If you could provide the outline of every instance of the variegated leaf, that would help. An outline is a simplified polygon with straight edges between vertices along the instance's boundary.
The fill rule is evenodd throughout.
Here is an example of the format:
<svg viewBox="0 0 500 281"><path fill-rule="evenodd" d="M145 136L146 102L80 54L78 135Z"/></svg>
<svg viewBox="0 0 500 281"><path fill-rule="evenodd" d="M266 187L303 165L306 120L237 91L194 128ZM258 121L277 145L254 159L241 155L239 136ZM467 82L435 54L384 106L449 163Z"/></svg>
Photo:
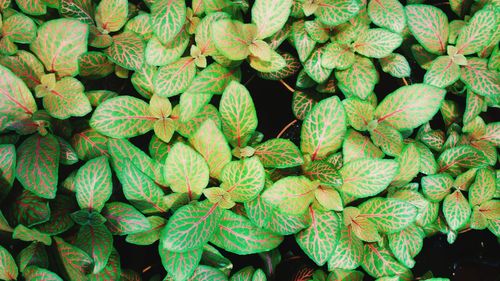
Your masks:
<svg viewBox="0 0 500 281"><path fill-rule="evenodd" d="M435 54L441 54L445 52L448 39L449 30L448 25L448 19L445 13L436 7L428 5L412 4L405 7L406 14L409 28L413 35L422 46L428 51Z"/></svg>

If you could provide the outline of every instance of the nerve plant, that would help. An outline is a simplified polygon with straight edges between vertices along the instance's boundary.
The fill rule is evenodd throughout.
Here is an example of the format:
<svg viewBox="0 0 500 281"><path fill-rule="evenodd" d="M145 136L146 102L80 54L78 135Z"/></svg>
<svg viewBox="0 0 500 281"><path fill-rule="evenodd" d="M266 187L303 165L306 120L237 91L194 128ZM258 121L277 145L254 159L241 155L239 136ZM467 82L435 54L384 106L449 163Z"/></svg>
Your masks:
<svg viewBox="0 0 500 281"><path fill-rule="evenodd" d="M278 248L286 235L293 235L298 246L319 268L302 272L299 280L363 280L365 273L380 281L414 279L411 269L426 237L442 232L452 244L460 233L471 229L489 231L500 237L500 174L497 170L500 122L485 122L485 117L494 115L500 99L499 49L500 31L500 8L496 1L451 1L448 13L420 1L372 0L258 0L254 2L222 0L152 0L143 2L74 0L48 1L0 0L0 237L0 280L142 280L140 274L120 266L131 255L115 245L116 236L124 236L127 243L144 246L156 245L166 274L160 273L150 280L273 280L282 256ZM293 95L291 108L301 128L298 142L279 137L267 139L258 130L257 109L245 85L256 77L280 81ZM232 273L233 265L219 250L241 255L259 254L266 262L263 268L246 267ZM374 92L383 71L405 84L391 93ZM115 76L130 82L137 93L120 93L102 88ZM426 274L418 280L449 280ZM137 140L149 142L147 152Z"/></svg>

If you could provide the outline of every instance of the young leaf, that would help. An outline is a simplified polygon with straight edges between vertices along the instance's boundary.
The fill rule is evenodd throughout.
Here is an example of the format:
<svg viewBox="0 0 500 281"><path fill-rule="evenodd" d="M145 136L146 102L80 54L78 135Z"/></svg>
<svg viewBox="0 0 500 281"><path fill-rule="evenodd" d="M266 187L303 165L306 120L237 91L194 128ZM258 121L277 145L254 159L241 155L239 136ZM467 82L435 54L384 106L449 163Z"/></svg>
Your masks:
<svg viewBox="0 0 500 281"><path fill-rule="evenodd" d="M111 170L107 158L104 156L103 156L90 160L78 170L75 180L76 190L76 198L80 208L100 212L111 195L112 191L112 179Z"/></svg>
<svg viewBox="0 0 500 281"><path fill-rule="evenodd" d="M337 240L339 239L340 227L340 222L338 217L335 212L327 211L329 212L318 212L311 208L309 210L311 217L311 225L307 228L297 233L295 237L298 244L301 248L316 264L320 266L324 265L334 252L337 245Z"/></svg>
<svg viewBox="0 0 500 281"><path fill-rule="evenodd" d="M360 216L367 218L374 223L381 232L390 234L402 230L415 221L417 213L417 208L411 204L397 199L373 198L360 205L359 208L361 214Z"/></svg>
<svg viewBox="0 0 500 281"><path fill-rule="evenodd" d="M216 229L222 216L222 210L216 204L214 205L207 201L200 202L186 205L178 209L169 220L167 225L164 229L161 238L161 242L164 249L175 252L186 252L198 249L203 245L210 240Z"/></svg>
<svg viewBox="0 0 500 281"><path fill-rule="evenodd" d="M395 0L370 0L367 7L368 11L368 14L373 23L381 27L383 27L397 33L401 33L406 26L406 18L403 5L399 1Z"/></svg>
<svg viewBox="0 0 500 281"><path fill-rule="evenodd" d="M112 202L106 204L102 210L102 214L107 220L105 224L110 231L114 235L125 235L139 233L150 229L151 225L147 218L132 206L125 203L119 202Z"/></svg>
<svg viewBox="0 0 500 281"><path fill-rule="evenodd" d="M50 199L55 198L57 189L59 162L59 156L60 152L59 143L55 137L49 134L45 136L36 134L27 138L19 147L17 153L17 163L16 172L17 178L24 188L43 198Z"/></svg>
<svg viewBox="0 0 500 281"><path fill-rule="evenodd" d="M413 84L415 85L405 86L400 88L387 96L378 106L375 112L375 116L378 117L378 123L385 122L396 129L400 130L405 129L412 129L430 120L437 112L444 98L446 91L437 87L423 84Z"/></svg>
<svg viewBox="0 0 500 281"><path fill-rule="evenodd" d="M78 72L78 57L87 51L87 47L88 25L73 19L57 19L46 22L38 28L37 37L29 47L33 52L41 61L49 72L57 72L58 76L75 76Z"/></svg>
<svg viewBox="0 0 500 281"><path fill-rule="evenodd" d="M322 158L328 154L335 151L340 148L344 136L346 131L346 116L345 111L338 97L332 97L319 102L306 117L302 126L301 133L301 152L311 154L312 161L313 159Z"/></svg>
<svg viewBox="0 0 500 281"><path fill-rule="evenodd" d="M335 71L335 76L338 81L338 86L345 95L349 97L353 96L363 100L366 100L373 91L376 85L379 81L379 76L373 63L370 59L360 56L356 56L354 63L350 68L343 70Z"/></svg>
<svg viewBox="0 0 500 281"><path fill-rule="evenodd" d="M99 28L106 32L115 32L119 30L123 27L127 20L128 12L128 2L125 0L104 0L100 1L96 9L95 20Z"/></svg>
<svg viewBox="0 0 500 281"><path fill-rule="evenodd" d="M248 219L229 210L224 210L223 216L217 230L210 240L211 243L226 250L227 251L241 255L244 255L269 251L277 247L283 240L282 236L277 235L257 227L251 223Z"/></svg>
<svg viewBox="0 0 500 281"><path fill-rule="evenodd" d="M457 53L464 55L469 55L480 51L489 41L491 37L492 32L498 28L498 12L494 10L486 9L482 9L474 14L467 25L462 28L458 36L456 44L456 48L458 49Z"/></svg>
<svg viewBox="0 0 500 281"><path fill-rule="evenodd" d="M232 80L229 84L222 95L219 107L222 120L222 129L230 144L235 147L245 147L256 128L258 121L254 105L248 90L242 85Z"/></svg>
<svg viewBox="0 0 500 281"><path fill-rule="evenodd" d="M471 212L471 208L468 203L466 199L460 190L456 190L456 191L446 196L443 202L443 213L445 217L446 221L451 229L456 231L465 226L468 222L470 218Z"/></svg>
<svg viewBox="0 0 500 281"><path fill-rule="evenodd" d="M353 233L351 229L347 227L343 227L340 231L337 245L334 250L334 254L329 257L328 263L328 267L329 271L339 268L340 269L356 269L361 263L363 256L363 242Z"/></svg>
<svg viewBox="0 0 500 281"><path fill-rule="evenodd" d="M164 169L164 177L169 183L172 191L180 193L186 193L190 200L197 199L201 194L203 189L207 186L209 178L209 169L207 164L201 155L200 155L189 146L182 143L176 143L172 148L167 157Z"/></svg>
<svg viewBox="0 0 500 281"><path fill-rule="evenodd" d="M358 37L354 43L353 48L356 52L365 56L375 58L382 58L387 56L391 54L394 50L400 46L402 42L402 38L399 34L388 31L382 28L377 28L375 29L368 29L361 33Z"/></svg>
<svg viewBox="0 0 500 281"><path fill-rule="evenodd" d="M54 241L58 252L59 258L67 276L69 280L84 280L86 275L91 272L94 265L93 259L81 249L66 242L62 238L54 237Z"/></svg>
<svg viewBox="0 0 500 281"><path fill-rule="evenodd" d="M294 143L289 140L285 139L271 139L256 146L254 155L258 157L263 166L267 168L286 168L298 166L304 163L303 157L299 149L295 145Z"/></svg>
<svg viewBox="0 0 500 281"><path fill-rule="evenodd" d="M249 47L255 38L257 27L253 24L244 24L239 21L226 19L220 19L212 24L212 39L218 51L230 60L244 60L250 53Z"/></svg>
<svg viewBox="0 0 500 281"><path fill-rule="evenodd" d="M18 268L15 261L14 260L10 253L4 247L0 246L0 277L1 279L10 280L17 280L18 274Z"/></svg>
<svg viewBox="0 0 500 281"><path fill-rule="evenodd" d="M101 224L102 225L93 225L95 226L85 225L81 226L75 241L75 245L87 253L94 261L94 266L93 273L97 273L101 271L106 265L111 254L112 247L113 243L113 238L111 233L105 226Z"/></svg>
<svg viewBox="0 0 500 281"><path fill-rule="evenodd" d="M359 159L349 162L343 166L340 172L343 182L341 189L342 192L354 197L362 198L376 195L386 188L392 181L398 172L399 166L397 162L393 160L375 159L366 158L364 159Z"/></svg>
<svg viewBox="0 0 500 281"><path fill-rule="evenodd" d="M406 14L409 28L413 35L422 46L428 51L435 54L441 54L445 52L448 39L449 30L448 25L448 19L445 13L441 10L435 7L429 5L413 4L405 7Z"/></svg>
<svg viewBox="0 0 500 281"><path fill-rule="evenodd" d="M273 184L270 188L266 189L262 194L262 198L268 203L279 209L283 213L291 215L300 215L304 213L314 198L314 192L317 188L317 184L309 180L303 176L290 176L279 180Z"/></svg>
<svg viewBox="0 0 500 281"><path fill-rule="evenodd" d="M99 105L94 112L90 121L90 126L100 133L107 136L117 138L128 138L143 134L151 130L152 129L157 118L153 117L149 110L149 105L145 102L132 96L120 96L107 100Z"/></svg>
<svg viewBox="0 0 500 281"><path fill-rule="evenodd" d="M437 174L433 175L426 176L421 179L422 193L432 202L439 202L444 199L451 189L453 183L453 179L450 175L446 174Z"/></svg>
<svg viewBox="0 0 500 281"><path fill-rule="evenodd" d="M203 249L193 249L195 250L179 253L173 252L166 250L160 242L159 250L161 259L163 266L170 276L172 276L175 280L184 281L188 280L193 274L199 263L203 253Z"/></svg>
<svg viewBox="0 0 500 281"><path fill-rule="evenodd" d="M185 1L181 0L160 0L153 3L151 7L151 17L150 21L154 33L161 42L165 44L171 41L179 32L183 26L186 18L186 5Z"/></svg>
<svg viewBox="0 0 500 281"><path fill-rule="evenodd" d="M258 0L253 4L251 13L252 15L252 21L256 24L257 28L257 38L261 39L266 38L272 35L277 32L283 27L287 20L291 11L292 4L292 0L274 0L271 2L262 0ZM274 7L270 10L269 7Z"/></svg>
<svg viewBox="0 0 500 281"><path fill-rule="evenodd" d="M144 61L145 44L141 37L135 33L130 31L126 31L117 35L113 36L113 43L108 48L104 50L104 53L108 55L109 58L119 66L129 70L139 70L143 67Z"/></svg>
<svg viewBox="0 0 500 281"><path fill-rule="evenodd" d="M155 89L155 93L162 97L169 97L177 95L185 91L190 85L194 78L196 74L196 67L194 58L185 57L180 59L172 64L165 66L159 68L153 82Z"/></svg>

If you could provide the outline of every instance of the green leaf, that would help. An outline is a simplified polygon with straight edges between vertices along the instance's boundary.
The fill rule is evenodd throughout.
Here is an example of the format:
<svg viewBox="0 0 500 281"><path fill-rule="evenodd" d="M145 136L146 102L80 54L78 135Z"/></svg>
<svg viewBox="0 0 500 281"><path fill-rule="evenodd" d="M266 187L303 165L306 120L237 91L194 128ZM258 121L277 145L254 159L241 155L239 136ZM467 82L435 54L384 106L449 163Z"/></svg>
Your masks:
<svg viewBox="0 0 500 281"><path fill-rule="evenodd" d="M190 142L195 149L203 156L208 165L211 177L220 178L221 171L227 163L229 163L232 158L230 148L221 131L214 121L209 119L203 123L190 139Z"/></svg>
<svg viewBox="0 0 500 281"><path fill-rule="evenodd" d="M316 82L319 83L325 82L330 76L332 69L326 68L322 65L324 64L322 61L325 56L324 55L326 48L322 47L317 49L312 52L311 56L307 59L303 65L304 69L308 76Z"/></svg>
<svg viewBox="0 0 500 281"><path fill-rule="evenodd" d="M373 23L381 27L383 27L397 33L401 33L406 26L406 17L403 5L399 1L395 0L370 0L367 7L368 11L368 14Z"/></svg>
<svg viewBox="0 0 500 281"><path fill-rule="evenodd" d="M404 265L409 268L413 268L416 262L412 259L421 251L423 244L423 239L425 238L425 234L423 230L419 227L415 225L411 225L404 229L400 232L391 234L388 235L389 245L391 251L400 262Z"/></svg>
<svg viewBox="0 0 500 281"><path fill-rule="evenodd" d="M477 171L476 176L474 183L470 186L468 194L469 201L472 206L479 205L493 198L495 194L496 188L496 182L495 184L496 177L494 172L488 169L484 168Z"/></svg>
<svg viewBox="0 0 500 281"><path fill-rule="evenodd" d="M270 2L262 0L258 0L253 4L251 13L252 17L252 22L256 23L257 29L257 38L261 39L266 38L272 35L282 29L288 18L290 14L292 5L292 0L274 0ZM269 7L274 7L270 10Z"/></svg>
<svg viewBox="0 0 500 281"><path fill-rule="evenodd" d="M343 156L346 163L357 159L364 158L383 158L384 154L380 149L371 142L370 138L361 134L354 130L349 130L344 140L343 145Z"/></svg>
<svg viewBox="0 0 500 281"><path fill-rule="evenodd" d="M19 50L15 55L4 57L0 59L0 64L10 69L17 77L22 79L31 90L40 83L40 78L44 73L44 67L37 57L30 52ZM2 74L3 76L7 76L7 74ZM8 78L7 81L11 80L11 78Z"/></svg>
<svg viewBox="0 0 500 281"><path fill-rule="evenodd" d="M304 213L314 198L314 192L317 187L317 183L312 182L303 176L290 176L279 180L276 182L262 193L262 198L268 203L274 206L283 213L291 215L300 215Z"/></svg>
<svg viewBox="0 0 500 281"><path fill-rule="evenodd" d="M220 19L212 24L212 40L219 52L230 60L244 60L250 53L249 46L253 43L257 30L256 24L244 24L238 20Z"/></svg>
<svg viewBox="0 0 500 281"><path fill-rule="evenodd" d="M341 269L336 269L332 271L328 277L328 281L338 281L336 280L343 281L359 281L363 280L365 274L360 271L357 271Z"/></svg>
<svg viewBox="0 0 500 281"><path fill-rule="evenodd" d="M61 0L60 12L62 16L76 19L86 24L93 25L94 23L93 17L94 13L94 3L89 0Z"/></svg>
<svg viewBox="0 0 500 281"><path fill-rule="evenodd" d="M320 266L324 265L334 252L339 238L340 228L340 222L338 217L335 212L318 212L310 208L309 210L311 218L311 225L307 228L297 233L295 237L297 242L300 247L316 264Z"/></svg>
<svg viewBox="0 0 500 281"><path fill-rule="evenodd" d="M162 263L165 269L168 273L170 277L171 276L176 280L182 281L191 280L190 278L193 274L199 263L203 253L203 249L193 249L195 250L180 253L172 252L165 249L161 243L159 249L159 250Z"/></svg>
<svg viewBox="0 0 500 281"><path fill-rule="evenodd" d="M67 280L85 280L85 275L91 272L94 265L93 259L81 249L66 242L62 238L54 237L55 244L57 248L57 252L63 268L64 268Z"/></svg>
<svg viewBox="0 0 500 281"><path fill-rule="evenodd" d="M500 79L497 71L491 70L487 67L487 62L485 59L475 58L470 58L467 65L461 68L461 74L460 79L466 84L470 90L479 95L487 97L492 97L497 96L500 91Z"/></svg>
<svg viewBox="0 0 500 281"><path fill-rule="evenodd" d="M106 32L115 32L121 29L125 24L128 18L128 2L125 0L101 0L96 9L95 20L97 24L97 27Z"/></svg>
<svg viewBox="0 0 500 281"><path fill-rule="evenodd" d="M12 228L7 221L2 212L1 210L0 213L0 231L7 232L13 232L13 230Z"/></svg>
<svg viewBox="0 0 500 281"><path fill-rule="evenodd" d="M469 55L480 51L484 46L488 44L492 34L498 26L498 12L491 9L482 9L474 14L474 15L467 24L461 29L456 42L457 54Z"/></svg>
<svg viewBox="0 0 500 281"><path fill-rule="evenodd" d="M162 66L170 64L180 59L182 55L186 49L189 43L189 34L185 29L181 29L181 30L171 41L164 45L155 35L148 42L145 51L145 55L146 63L150 65L157 66Z"/></svg>
<svg viewBox="0 0 500 281"><path fill-rule="evenodd" d="M179 208L169 220L167 225L163 231L161 238L161 242L164 249L175 252L185 252L194 250L199 248L210 240L216 229L222 216L222 210L216 204L214 205L207 201L190 204Z"/></svg>
<svg viewBox="0 0 500 281"><path fill-rule="evenodd" d="M310 37L306 31L304 21L295 21L292 26L292 32L291 37L295 48L298 54L300 62L305 62L313 51L316 44L316 42Z"/></svg>
<svg viewBox="0 0 500 281"><path fill-rule="evenodd" d="M486 160L483 153L469 145L460 145L446 150L442 153L438 159L438 163L440 167L439 172L453 171L454 169L461 168L473 168L480 167L486 165Z"/></svg>
<svg viewBox="0 0 500 281"><path fill-rule="evenodd" d="M8 69L1 65L0 67L0 89L2 89L0 99L0 114L12 120L29 118L37 109L36 103L31 93L21 79L20 79Z"/></svg>
<svg viewBox="0 0 500 281"><path fill-rule="evenodd" d="M18 204L12 204L10 211L13 217L17 222L26 226L31 227L35 225L43 223L49 220L51 211L48 202L44 199L26 190L22 190L24 191L15 199Z"/></svg>
<svg viewBox="0 0 500 281"><path fill-rule="evenodd" d="M187 89L186 92L194 94L221 94L228 85L232 80L239 80L239 76L241 76L239 68L226 68L215 62L206 67L205 69L198 73L192 82Z"/></svg>
<svg viewBox="0 0 500 281"><path fill-rule="evenodd" d="M151 225L151 229L146 231L134 234L128 235L126 239L128 243L139 245L150 245L159 240L162 231L166 224L166 220L162 217L156 216L151 216L147 218Z"/></svg>
<svg viewBox="0 0 500 281"><path fill-rule="evenodd" d="M423 84L416 84L408 86L404 86L390 94L379 104L375 112L375 115L378 119L378 123L384 122L398 130L407 129L412 129L430 120L437 112L445 95L446 91L437 87Z"/></svg>
<svg viewBox="0 0 500 281"><path fill-rule="evenodd" d="M113 243L113 238L111 233L105 226L101 224L102 225L93 225L95 226L85 225L81 226L75 241L75 245L87 253L94 261L94 266L93 273L97 273L101 271L106 265L111 254L112 247Z"/></svg>
<svg viewBox="0 0 500 281"><path fill-rule="evenodd" d="M15 261L14 260L10 253L4 247L0 246L0 277L1 279L10 280L17 280L18 274L18 268Z"/></svg>
<svg viewBox="0 0 500 281"><path fill-rule="evenodd" d="M102 135L93 129L91 128L75 134L74 134L71 140L71 145L75 150L78 156L78 158L84 161L103 155L108 155L107 144L108 138Z"/></svg>
<svg viewBox="0 0 500 281"><path fill-rule="evenodd" d="M58 76L75 76L78 72L78 57L87 51L87 46L88 26L80 21L72 19L57 19L46 22L39 27L37 37L29 47L33 52L41 61L49 72L57 72Z"/></svg>
<svg viewBox="0 0 500 281"><path fill-rule="evenodd" d="M109 165L108 160L105 156L103 156L87 161L78 171L75 179L76 191L76 198L80 208L100 212L110 197L112 192L112 178L111 169Z"/></svg>
<svg viewBox="0 0 500 281"><path fill-rule="evenodd" d="M316 160L302 166L303 174L307 176L310 180L317 181L322 185L330 187L339 187L342 183L342 179L339 173L334 165L330 163L325 160ZM316 190L316 196L320 190Z"/></svg>
<svg viewBox="0 0 500 281"><path fill-rule="evenodd" d="M433 175L426 176L421 179L422 193L432 202L439 202L444 199L451 189L453 184L453 179L450 175L446 174L437 174Z"/></svg>
<svg viewBox="0 0 500 281"><path fill-rule="evenodd" d="M120 257L117 251L113 248L109 259L107 264L103 270L98 273L90 275L89 276L89 281L98 281L115 280L119 280L121 273L121 266Z"/></svg>
<svg viewBox="0 0 500 281"><path fill-rule="evenodd" d="M188 122L199 114L208 103L209 103L212 98L213 94L200 94L194 93L186 92L181 95L180 100L179 107L180 107L178 116L180 122Z"/></svg>
<svg viewBox="0 0 500 281"><path fill-rule="evenodd" d="M23 275L26 280L29 281L63 281L63 279L61 278L55 273L46 269L35 266L29 266L23 271Z"/></svg>
<svg viewBox="0 0 500 281"><path fill-rule="evenodd" d="M256 198L256 197L264 187L265 177L265 173L264 168L257 157L252 157L242 160L229 162L222 171L220 179L222 182L221 187L230 194L232 200L236 202L247 202Z"/></svg>
<svg viewBox="0 0 500 281"><path fill-rule="evenodd" d="M347 97L355 96L365 101L374 90L375 86L379 81L379 76L373 63L370 59L356 55L353 65L349 69L343 70L335 71L335 76L338 81L338 86Z"/></svg>
<svg viewBox="0 0 500 281"><path fill-rule="evenodd" d="M387 56L391 54L394 50L400 46L402 42L402 38L399 34L388 31L382 28L377 28L375 29L368 29L361 33L358 37L354 43L353 47L354 51L365 56L375 58L382 58Z"/></svg>
<svg viewBox="0 0 500 281"><path fill-rule="evenodd" d="M42 136L35 134L26 139L19 147L17 151L17 158L16 177L24 188L43 198L50 199L55 198L57 189L59 162L59 143L53 135Z"/></svg>
<svg viewBox="0 0 500 281"><path fill-rule="evenodd" d="M0 201L2 201L9 193L13 185L15 177L16 157L16 149L14 145L10 144L6 144L4 145L0 145Z"/></svg>
<svg viewBox="0 0 500 281"><path fill-rule="evenodd" d="M29 17L21 13L17 13L12 15L4 20L2 28L3 38L7 38L13 42L20 43L31 43L35 39L36 35L36 26L33 20Z"/></svg>
<svg viewBox="0 0 500 281"><path fill-rule="evenodd" d="M186 18L186 6L185 1L181 0L160 0L153 3L151 7L151 24L154 33L161 42L165 44L171 41L179 32L183 26Z"/></svg>
<svg viewBox="0 0 500 281"><path fill-rule="evenodd" d="M222 129L230 144L235 147L245 147L257 126L258 121L254 105L251 97L247 89L238 82L232 81L229 84L222 95L219 107L222 120Z"/></svg>
<svg viewBox="0 0 500 281"><path fill-rule="evenodd" d="M160 168L159 163L152 159L143 151L139 148L134 145L129 141L125 139L108 139L107 145L113 161L112 160L113 167L118 174L118 172L120 167L118 167L121 160L129 159L133 165L149 177L153 179L159 179Z"/></svg>
<svg viewBox="0 0 500 281"><path fill-rule="evenodd" d="M188 57L184 57L173 63L169 65L165 66L159 68L153 82L155 89L155 93L162 97L169 97L177 95L187 90L194 78L196 74L196 70L195 59Z"/></svg>
<svg viewBox="0 0 500 281"><path fill-rule="evenodd" d="M33 0L16 0L16 2L20 10L25 13L31 15L42 15L46 14L47 10L46 2L45 1Z"/></svg>
<svg viewBox="0 0 500 281"><path fill-rule="evenodd" d="M397 158L399 165L399 171L394 178L390 186L395 186L400 187L405 185L409 183L416 177L419 172L420 164L419 162L414 160L421 158L415 144L411 143L405 146L401 153Z"/></svg>
<svg viewBox="0 0 500 281"><path fill-rule="evenodd" d="M354 97L346 99L342 101L348 118L349 125L355 129L359 131L365 131L368 129L368 125L371 120L373 120L375 108L368 101L364 101Z"/></svg>
<svg viewBox="0 0 500 281"><path fill-rule="evenodd" d="M359 207L362 217L368 218L368 220L372 221L381 232L390 234L402 230L415 221L417 213L417 208L411 204L397 199L373 198L360 205Z"/></svg>
<svg viewBox="0 0 500 281"><path fill-rule="evenodd" d="M350 68L354 63L356 58L354 53L350 45L346 44L342 44L337 42L332 42L327 45L323 54L323 57L321 61L323 67L332 69L335 68L340 70L344 70Z"/></svg>
<svg viewBox="0 0 500 281"><path fill-rule="evenodd" d="M250 65L251 67L259 72L266 73L276 72L281 70L285 68L287 64L286 60L282 57L282 55L277 52L273 50L270 50L269 60L264 60L256 56L251 56L249 59Z"/></svg>
<svg viewBox="0 0 500 281"><path fill-rule="evenodd" d="M329 257L328 264L328 270L330 271L338 268L341 269L355 269L361 264L363 256L363 242L352 232L350 228L343 227L340 231L337 245L334 250L334 254Z"/></svg>
<svg viewBox="0 0 500 281"><path fill-rule="evenodd" d="M223 272L218 269L209 266L201 265L196 268L196 269L193 275L189 280L190 281L227 281L228 279L226 275Z"/></svg>
<svg viewBox="0 0 500 281"><path fill-rule="evenodd" d="M448 19L445 13L438 8L428 5L413 4L405 7L406 14L409 28L412 34L423 47L428 51L435 54L441 54L445 52L448 39L449 30L448 25Z"/></svg>
<svg viewBox="0 0 500 281"><path fill-rule="evenodd" d="M263 166L267 168L286 168L298 166L304 163L303 157L300 151L294 143L289 140L285 139L271 139L256 146L254 155L258 157Z"/></svg>
<svg viewBox="0 0 500 281"><path fill-rule="evenodd" d="M87 52L80 55L78 59L79 71L79 75L85 77L92 79L97 79L105 77L114 72L114 64L104 53L100 52L90 51L92 52Z"/></svg>
<svg viewBox="0 0 500 281"><path fill-rule="evenodd" d="M346 131L346 116L345 111L338 97L331 97L320 102L309 112L304 121L301 131L301 152L311 154L311 159L322 158L328 154L335 151L340 148Z"/></svg>
<svg viewBox="0 0 500 281"><path fill-rule="evenodd" d="M55 88L51 90L49 94L45 95L43 99L44 108L48 111L51 116L60 119L66 119L73 116L78 117L84 116L93 110L87 97L84 93L84 87L82 83L76 79L71 77L65 77L56 83Z"/></svg>
<svg viewBox="0 0 500 281"><path fill-rule="evenodd" d="M424 83L442 88L444 88L456 82L460 77L460 69L459 65L454 62L452 57L448 56L440 56L431 64L430 68L426 73L424 77Z"/></svg>
<svg viewBox="0 0 500 281"><path fill-rule="evenodd" d="M427 175L431 175L436 173L437 171L437 163L435 159L434 155L430 149L425 145L419 142L416 142L416 147L420 158L419 160L420 172Z"/></svg>
<svg viewBox="0 0 500 281"><path fill-rule="evenodd" d="M364 256L363 260L362 267L367 273L376 278L379 278L385 276L411 275L411 271L401 264L394 258L389 250L381 247L374 244L364 244Z"/></svg>
<svg viewBox="0 0 500 281"><path fill-rule="evenodd" d="M383 71L389 74L394 77L399 78L409 77L411 74L411 69L407 60L404 56L397 53L393 53L386 57L380 59L379 61L381 65ZM371 1L374 2L376 1Z"/></svg>
<svg viewBox="0 0 500 281"><path fill-rule="evenodd" d="M50 246L52 243L51 237L48 235L40 232L35 229L31 229L21 224L20 224L15 227L15 228L12 234L12 238L17 239L24 241L30 242L33 241L40 242L48 246Z"/></svg>
<svg viewBox="0 0 500 281"><path fill-rule="evenodd" d="M125 235L139 233L151 229L151 225L147 218L143 215L136 209L130 205L120 202L112 202L106 204L102 210L102 214L107 220L105 224L110 231L114 235Z"/></svg>
<svg viewBox="0 0 500 281"><path fill-rule="evenodd" d="M143 66L144 62L145 44L141 37L135 33L128 31L113 36L113 44L103 51L113 62L122 67L129 70L140 70Z"/></svg>
<svg viewBox="0 0 500 281"><path fill-rule="evenodd" d="M283 241L283 237L264 230L252 224L248 219L229 210L224 210L223 216L217 230L210 240L211 243L226 250L227 251L241 255L253 254L272 250L278 246Z"/></svg>
<svg viewBox="0 0 500 281"><path fill-rule="evenodd" d="M16 259L19 265L19 272L24 272L28 267L33 266L37 266L45 268L49 267L49 258L44 243L34 242L20 251Z"/></svg>
<svg viewBox="0 0 500 281"><path fill-rule="evenodd" d="M443 202L443 213L447 223L451 229L455 231L460 229L466 225L469 221L471 214L471 208L467 200L459 189L452 193L446 196Z"/></svg>
<svg viewBox="0 0 500 281"><path fill-rule="evenodd" d="M116 138L128 138L143 134L151 130L152 129L157 118L153 117L149 110L149 105L145 102L137 98L129 96L120 96L105 101L96 108L90 120L90 126L103 135Z"/></svg>
<svg viewBox="0 0 500 281"><path fill-rule="evenodd" d="M384 190L392 181L398 172L399 166L397 162L393 160L377 159L363 158L365 159L358 159L345 164L340 171L341 176L343 180L343 184L341 188L341 192L360 198L369 197L377 194Z"/></svg>
<svg viewBox="0 0 500 281"><path fill-rule="evenodd" d="M153 78L157 71L157 68L153 66L143 66L142 69L133 73L131 78L131 82L135 90L141 95L146 98L150 98L153 96L154 92Z"/></svg>
<svg viewBox="0 0 500 281"><path fill-rule="evenodd" d="M207 186L209 178L209 167L201 155L200 155L188 145L181 143L176 143L171 149L166 160L164 170L164 177L169 182L171 191L188 194L189 200L198 199L206 185Z"/></svg>
<svg viewBox="0 0 500 281"><path fill-rule="evenodd" d="M360 11L361 7L360 3L354 0L324 0L319 6L315 13L319 20L326 25L331 26L335 26L345 22L354 17Z"/></svg>
<svg viewBox="0 0 500 281"><path fill-rule="evenodd" d="M106 222L106 218L103 217L100 213L96 212L90 212L86 210L79 210L70 214L71 219L77 223L78 224L83 226L86 225L94 226L103 224Z"/></svg>

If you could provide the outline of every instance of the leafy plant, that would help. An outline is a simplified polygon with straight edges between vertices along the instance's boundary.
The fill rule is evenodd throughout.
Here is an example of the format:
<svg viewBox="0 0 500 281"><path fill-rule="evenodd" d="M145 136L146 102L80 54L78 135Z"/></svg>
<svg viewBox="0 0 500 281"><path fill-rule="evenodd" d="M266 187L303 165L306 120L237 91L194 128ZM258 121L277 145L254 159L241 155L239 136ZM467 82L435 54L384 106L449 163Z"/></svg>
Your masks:
<svg viewBox="0 0 500 281"><path fill-rule="evenodd" d="M140 273L121 267L121 262L132 258L123 243L156 248L162 266L150 280L255 280L277 280L276 269L282 260L284 237L293 235L297 245L317 267L301 269L295 280L363 280L366 273L379 281L414 280L449 280L428 275L413 277L412 269L426 237L444 233L452 244L460 233L470 230L489 231L500 238L500 176L497 150L500 143L500 122L490 122L500 105L500 7L496 1L452 1L443 9L415 0L403 4L395 0L267 0L245 1L221 0L153 0L143 1L105 0L17 1L0 0L0 255L0 280L143 280ZM291 108L295 118L276 138L266 138L258 129L273 120L258 120L258 110L246 85L256 78L278 81L293 94ZM233 262L224 256L258 254L264 262L262 269ZM283 134L292 125L299 124L300 136L285 138ZM401 86L387 91L377 85L401 81Z"/></svg>

